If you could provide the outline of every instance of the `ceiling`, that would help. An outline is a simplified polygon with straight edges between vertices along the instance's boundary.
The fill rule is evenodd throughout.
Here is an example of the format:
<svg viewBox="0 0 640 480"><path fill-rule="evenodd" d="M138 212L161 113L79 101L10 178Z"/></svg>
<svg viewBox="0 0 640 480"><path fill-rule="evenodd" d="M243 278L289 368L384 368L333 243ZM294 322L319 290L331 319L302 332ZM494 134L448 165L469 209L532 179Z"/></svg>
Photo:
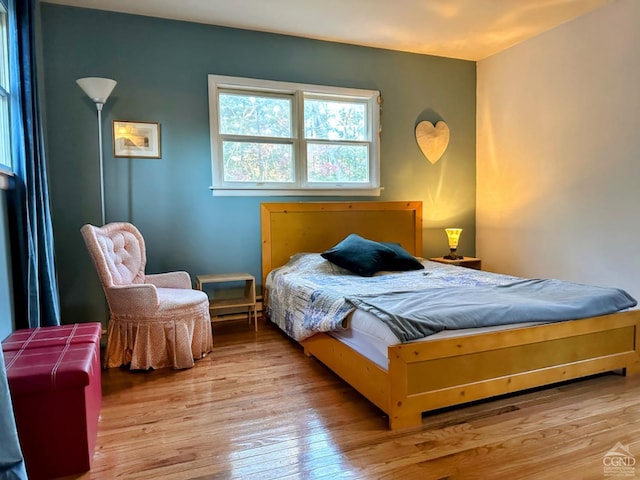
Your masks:
<svg viewBox="0 0 640 480"><path fill-rule="evenodd" d="M51 3L105 10L276 33L316 39L476 61L485 58L615 0L288 0L41 0Z"/></svg>

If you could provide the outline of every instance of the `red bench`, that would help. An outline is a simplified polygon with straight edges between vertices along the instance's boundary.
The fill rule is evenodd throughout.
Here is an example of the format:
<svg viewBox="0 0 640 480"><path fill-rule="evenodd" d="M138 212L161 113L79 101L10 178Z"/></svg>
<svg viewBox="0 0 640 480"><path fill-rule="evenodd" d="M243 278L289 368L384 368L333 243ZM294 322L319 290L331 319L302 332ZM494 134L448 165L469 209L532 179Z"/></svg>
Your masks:
<svg viewBox="0 0 640 480"><path fill-rule="evenodd" d="M80 324L19 330L10 335L2 344L8 379L20 442L29 478L37 480L65 476L90 470L96 441L101 400L101 380L100 341L102 330L101 323Z"/></svg>

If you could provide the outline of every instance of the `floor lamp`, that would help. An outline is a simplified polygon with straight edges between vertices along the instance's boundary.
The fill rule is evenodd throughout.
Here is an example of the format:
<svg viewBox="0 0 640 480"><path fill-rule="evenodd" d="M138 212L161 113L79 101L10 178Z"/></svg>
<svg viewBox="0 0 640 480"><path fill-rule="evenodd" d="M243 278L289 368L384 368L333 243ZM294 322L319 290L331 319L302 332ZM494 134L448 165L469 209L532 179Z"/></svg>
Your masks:
<svg viewBox="0 0 640 480"><path fill-rule="evenodd" d="M105 208L104 185L103 152L102 129L102 123L101 112L104 105L117 83L116 81L108 78L90 77L77 79L76 82L85 93L96 104L98 120L99 156L100 184L101 208L101 217L102 225L105 225Z"/></svg>

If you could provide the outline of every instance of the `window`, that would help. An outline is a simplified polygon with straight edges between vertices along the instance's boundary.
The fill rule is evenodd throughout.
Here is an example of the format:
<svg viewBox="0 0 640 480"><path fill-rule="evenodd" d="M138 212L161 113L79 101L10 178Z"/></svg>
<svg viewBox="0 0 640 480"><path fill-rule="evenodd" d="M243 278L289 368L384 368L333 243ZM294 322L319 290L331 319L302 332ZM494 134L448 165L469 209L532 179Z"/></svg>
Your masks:
<svg viewBox="0 0 640 480"><path fill-rule="evenodd" d="M212 191L216 195L379 195L379 91L352 89L209 75L209 95L213 180Z"/></svg>
<svg viewBox="0 0 640 480"><path fill-rule="evenodd" d="M0 170L4 168L10 170L12 165L11 158L11 148L10 137L11 137L9 116L10 112L9 108L10 100L9 73L8 36L8 15L4 2L0 0Z"/></svg>

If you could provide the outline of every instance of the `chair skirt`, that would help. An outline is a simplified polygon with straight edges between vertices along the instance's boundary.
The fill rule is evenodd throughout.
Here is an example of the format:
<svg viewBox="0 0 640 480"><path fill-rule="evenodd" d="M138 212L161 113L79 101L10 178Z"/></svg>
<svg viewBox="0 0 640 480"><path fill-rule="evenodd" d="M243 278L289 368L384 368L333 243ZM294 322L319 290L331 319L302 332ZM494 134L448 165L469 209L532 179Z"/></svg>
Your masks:
<svg viewBox="0 0 640 480"><path fill-rule="evenodd" d="M131 370L141 370L165 368L183 369L193 367L195 359L201 359L213 349L213 341L209 310L209 302L205 295L201 301L187 308L171 309L164 312L156 312L151 317L111 314L107 330L107 345L104 363L106 368L128 365Z"/></svg>

